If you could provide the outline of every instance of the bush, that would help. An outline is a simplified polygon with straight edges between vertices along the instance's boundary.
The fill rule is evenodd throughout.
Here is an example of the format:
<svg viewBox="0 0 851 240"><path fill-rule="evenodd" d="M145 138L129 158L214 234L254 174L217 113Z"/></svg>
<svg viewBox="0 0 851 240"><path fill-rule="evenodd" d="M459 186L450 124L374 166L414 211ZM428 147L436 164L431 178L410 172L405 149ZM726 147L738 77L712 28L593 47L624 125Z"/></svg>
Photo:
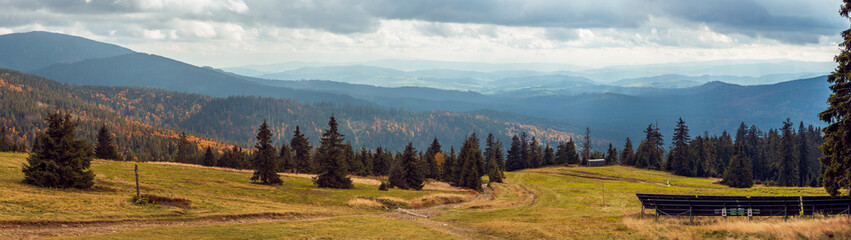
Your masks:
<svg viewBox="0 0 851 240"><path fill-rule="evenodd" d="M388 191L389 189L389 183L385 182L382 181L380 185L379 186L379 190L382 191Z"/></svg>

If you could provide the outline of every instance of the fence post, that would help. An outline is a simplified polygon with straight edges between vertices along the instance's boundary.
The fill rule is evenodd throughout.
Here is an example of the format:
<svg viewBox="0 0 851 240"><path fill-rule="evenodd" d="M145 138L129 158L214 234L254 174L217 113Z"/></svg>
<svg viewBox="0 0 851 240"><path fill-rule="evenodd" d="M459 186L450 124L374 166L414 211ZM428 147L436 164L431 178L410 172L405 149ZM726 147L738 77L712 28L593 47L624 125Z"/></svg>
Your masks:
<svg viewBox="0 0 851 240"><path fill-rule="evenodd" d="M136 183L136 189L137 197L140 197L140 193L139 176L138 165L134 164L135 177Z"/></svg>

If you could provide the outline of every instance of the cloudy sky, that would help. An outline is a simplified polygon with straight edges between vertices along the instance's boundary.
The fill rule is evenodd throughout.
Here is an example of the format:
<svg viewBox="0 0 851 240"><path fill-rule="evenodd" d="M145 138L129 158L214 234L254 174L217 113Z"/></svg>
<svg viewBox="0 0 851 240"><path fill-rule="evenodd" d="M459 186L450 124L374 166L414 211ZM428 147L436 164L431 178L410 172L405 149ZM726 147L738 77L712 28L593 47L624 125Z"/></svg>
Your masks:
<svg viewBox="0 0 851 240"><path fill-rule="evenodd" d="M295 61L352 62L385 59L415 59L482 62L541 62L564 63L593 67L612 65L731 59L787 59L811 61L830 61L838 51L839 33L850 25L837 14L841 0L595 0L591 1L539 0L520 1L504 0L231 0L0 0L0 34L38 30L61 32L126 46L134 50L162 55L195 64L222 67Z"/></svg>

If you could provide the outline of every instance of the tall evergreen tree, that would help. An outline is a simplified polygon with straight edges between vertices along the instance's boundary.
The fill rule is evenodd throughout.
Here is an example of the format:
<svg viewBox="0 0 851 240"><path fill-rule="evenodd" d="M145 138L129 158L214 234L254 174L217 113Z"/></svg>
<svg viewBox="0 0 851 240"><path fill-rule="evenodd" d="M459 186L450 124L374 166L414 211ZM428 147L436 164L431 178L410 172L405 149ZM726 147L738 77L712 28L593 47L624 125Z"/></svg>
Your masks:
<svg viewBox="0 0 851 240"><path fill-rule="evenodd" d="M592 141L590 135L590 128L586 128L586 133L583 137L584 141L583 140L582 152L582 156L581 154L582 159L581 164L586 166L586 162L589 158L592 152Z"/></svg>
<svg viewBox="0 0 851 240"><path fill-rule="evenodd" d="M715 171L718 175L723 177L724 172L727 167L730 163L733 153L734 149L734 145L733 141L727 131L724 131L716 143L715 148L715 155L718 160L719 164L715 166Z"/></svg>
<svg viewBox="0 0 851 240"><path fill-rule="evenodd" d="M279 170L280 170L284 172L291 172L294 170L295 164L294 159L292 153L292 149L285 143L283 143L280 148L280 151L278 155L279 157Z"/></svg>
<svg viewBox="0 0 851 240"><path fill-rule="evenodd" d="M731 159L731 161L724 173L724 177L722 183L731 187L742 188L750 188L753 184L753 180L752 165L746 155L744 149L744 143L740 144L736 144L734 153Z"/></svg>
<svg viewBox="0 0 851 240"><path fill-rule="evenodd" d="M46 119L48 126L45 132L40 132L34 142L31 152L23 166L22 171L24 175L23 183L42 187L61 188L90 188L94 183L93 179L95 175L90 168L92 157L92 147L84 140L75 139L75 129L78 123L72 120L70 112L67 111L63 113L58 109L54 112L49 114Z"/></svg>
<svg viewBox="0 0 851 240"><path fill-rule="evenodd" d="M373 171L375 175L385 176L390 174L391 164L391 160L389 154L384 151L381 147L377 147L375 153L373 157Z"/></svg>
<svg viewBox="0 0 851 240"><path fill-rule="evenodd" d="M450 146L450 152L445 158L442 168L443 170L441 179L445 182L447 182L453 185L457 185L457 179L459 178L457 172L458 167L457 166L456 154L455 153L454 146Z"/></svg>
<svg viewBox="0 0 851 240"><path fill-rule="evenodd" d="M315 180L315 183L318 187L348 189L353 187L352 180L347 177L348 169L346 162L345 150L343 144L343 135L338 132L338 123L332 114L328 124L330 128L323 132L320 145L317 149L317 157L320 167L320 173Z"/></svg>
<svg viewBox="0 0 851 240"><path fill-rule="evenodd" d="M635 155L635 166L641 168L661 169L663 165L664 145L663 137L658 128L651 124L644 131L646 135L645 139L641 141Z"/></svg>
<svg viewBox="0 0 851 240"><path fill-rule="evenodd" d="M543 151L540 145L535 137L532 137L528 145L526 156L526 162L524 165L528 168L536 168L541 166Z"/></svg>
<svg viewBox="0 0 851 240"><path fill-rule="evenodd" d="M819 114L819 119L830 124L822 129L825 141L820 148L824 155L820 160L826 168L822 175L823 179L822 183L828 193L833 196L839 196L841 190L851 187L851 140L851 102L851 66L851 27L841 33L843 40L839 45L842 51L833 59L839 64L828 77L828 82L832 84L830 88L833 92L826 101L830 104L826 110ZM848 18L851 11L851 0L843 0L839 13L844 18ZM851 196L851 190L846 195Z"/></svg>
<svg viewBox="0 0 851 240"><path fill-rule="evenodd" d="M391 172L390 183L393 186L402 189L411 189L420 190L424 186L425 176L416 155L416 151L411 142L409 142L404 151L396 168L396 171Z"/></svg>
<svg viewBox="0 0 851 240"><path fill-rule="evenodd" d="M356 174L363 176L373 175L373 160L372 154L366 149L363 145L358 155L358 160L363 166L363 170Z"/></svg>
<svg viewBox="0 0 851 240"><path fill-rule="evenodd" d="M488 174L489 182L491 182L502 183L502 179L504 178L503 172L502 171L497 163L497 158L495 157L490 157L488 161ZM552 151L550 151L549 150L550 154L552 154ZM553 150L552 149L548 147L551 150Z"/></svg>
<svg viewBox="0 0 851 240"><path fill-rule="evenodd" d="M345 157L348 168L348 173L360 175L364 170L363 163L361 159L357 157L357 155L352 146L350 142L347 141L344 145L344 149Z"/></svg>
<svg viewBox="0 0 851 240"><path fill-rule="evenodd" d="M625 141L624 149L621 152L621 160L624 165L632 166L635 165L634 158L634 152L632 143L629 137L627 137Z"/></svg>
<svg viewBox="0 0 851 240"><path fill-rule="evenodd" d="M669 156L671 169L675 174L683 176L695 176L693 159L690 153L689 146L690 137L688 132L688 128L682 118L680 118L677 123L672 140L671 150Z"/></svg>
<svg viewBox="0 0 851 240"><path fill-rule="evenodd" d="M181 132L179 135L177 154L176 153L175 161L181 163L192 163L193 156L193 152L191 148L190 142L188 140L185 132Z"/></svg>
<svg viewBox="0 0 851 240"><path fill-rule="evenodd" d="M617 153L615 149L612 144L613 143L609 143L608 150L607 148L605 159L604 157L606 165L610 165L616 163L617 159Z"/></svg>
<svg viewBox="0 0 851 240"><path fill-rule="evenodd" d="M251 178L252 181L259 181L264 184L283 184L278 173L278 168L277 153L275 148L271 142L271 138L273 135L267 124L266 119L260 126L259 126L256 137L257 142L255 144L256 151L252 159L252 163L255 170Z"/></svg>
<svg viewBox="0 0 851 240"><path fill-rule="evenodd" d="M789 118L787 118L782 127L782 137L780 141L779 152L779 170L777 183L781 186L797 186L800 182L800 175L798 165L799 164L798 155L795 151L798 149L795 141L794 130L792 130L793 124Z"/></svg>
<svg viewBox="0 0 851 240"><path fill-rule="evenodd" d="M579 155L576 149L576 144L573 140L572 137L568 142L567 144L566 151L568 155L568 160L567 164L580 164L581 160Z"/></svg>
<svg viewBox="0 0 851 240"><path fill-rule="evenodd" d="M798 186L808 186L809 172L809 145L807 139L807 132L802 121L801 121L799 126L797 139L798 157L799 165L798 163L799 171L799 182Z"/></svg>
<svg viewBox="0 0 851 240"><path fill-rule="evenodd" d="M483 170L479 169L479 164L482 160L482 154L479 145L478 139L475 133L473 133L467 137L461 149L458 160L462 165L461 171L459 175L458 185L462 187L478 190L481 190L481 178Z"/></svg>
<svg viewBox="0 0 851 240"><path fill-rule="evenodd" d="M506 171L512 171L522 169L524 168L524 161L522 152L525 151L521 142L521 140L516 134L512 138L512 142L511 146L508 151L506 162Z"/></svg>
<svg viewBox="0 0 851 240"><path fill-rule="evenodd" d="M204 156L202 160L202 165L207 166L216 166L216 162L217 160L215 155L213 152L212 148L208 146L205 150L205 152Z"/></svg>
<svg viewBox="0 0 851 240"><path fill-rule="evenodd" d="M99 130L97 137L97 142L95 148L95 156L100 159L104 159L117 160L119 159L118 153L113 143L113 139L111 133L104 122ZM5 140L5 135L1 136Z"/></svg>
<svg viewBox="0 0 851 240"><path fill-rule="evenodd" d="M293 162L294 160L294 169L295 173L306 173L313 172L313 164L311 160L311 148L310 144L309 139L304 136L300 131L299 125L295 127L293 138L291 140L290 145L293 149L294 155Z"/></svg>
<svg viewBox="0 0 851 240"><path fill-rule="evenodd" d="M425 153L424 157L425 159L425 174L427 178L437 179L441 176L440 171L440 167L436 161L435 156L441 152L441 146L436 136L430 146Z"/></svg>
<svg viewBox="0 0 851 240"><path fill-rule="evenodd" d="M496 139L494 135L489 133L486 142L486 147L484 155L485 157L485 161L489 166L491 158L494 158L496 163L500 170L504 169L505 161L503 151L503 147L501 141ZM491 167L485 165L485 169L489 172Z"/></svg>

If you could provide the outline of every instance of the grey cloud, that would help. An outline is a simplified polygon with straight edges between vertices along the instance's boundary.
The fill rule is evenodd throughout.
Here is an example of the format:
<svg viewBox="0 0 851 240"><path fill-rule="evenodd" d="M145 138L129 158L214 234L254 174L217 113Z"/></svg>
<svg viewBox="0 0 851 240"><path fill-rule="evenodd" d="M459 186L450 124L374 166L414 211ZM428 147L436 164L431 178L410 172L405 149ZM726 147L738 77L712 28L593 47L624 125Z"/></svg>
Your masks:
<svg viewBox="0 0 851 240"><path fill-rule="evenodd" d="M569 41L578 39L579 37L578 31L574 29L556 28L547 28L545 34L546 34L546 38L550 40L565 41Z"/></svg>

